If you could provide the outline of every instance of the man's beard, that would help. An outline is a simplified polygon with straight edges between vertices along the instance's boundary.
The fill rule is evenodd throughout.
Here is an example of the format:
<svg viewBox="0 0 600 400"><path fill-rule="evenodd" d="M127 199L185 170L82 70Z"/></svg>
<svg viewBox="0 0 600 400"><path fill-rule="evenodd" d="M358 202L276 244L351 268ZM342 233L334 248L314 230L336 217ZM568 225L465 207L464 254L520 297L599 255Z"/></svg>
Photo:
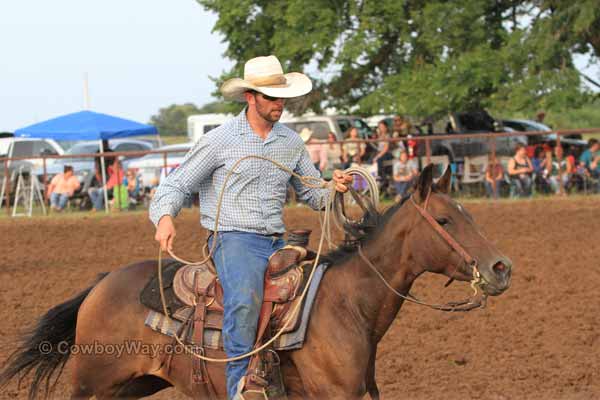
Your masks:
<svg viewBox="0 0 600 400"><path fill-rule="evenodd" d="M260 116L265 120L271 123L273 123L278 122L281 117L282 113L282 111L277 115L272 115L277 113L274 109L269 112L265 112L259 108L257 106L257 111Z"/></svg>

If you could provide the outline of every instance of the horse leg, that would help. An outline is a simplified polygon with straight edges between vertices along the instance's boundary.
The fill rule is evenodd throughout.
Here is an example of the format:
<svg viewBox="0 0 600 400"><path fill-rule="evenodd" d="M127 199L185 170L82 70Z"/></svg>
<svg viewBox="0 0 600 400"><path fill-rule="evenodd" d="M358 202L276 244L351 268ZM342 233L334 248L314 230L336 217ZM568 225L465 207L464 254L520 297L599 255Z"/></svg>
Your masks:
<svg viewBox="0 0 600 400"><path fill-rule="evenodd" d="M116 393L114 397L121 399L137 399L155 394L157 392L172 386L170 383L158 377L150 375L146 375L134 379L124 384Z"/></svg>
<svg viewBox="0 0 600 400"><path fill-rule="evenodd" d="M376 382L375 375L376 347L373 351L368 364L366 378L366 387L369 394L372 400L380 400L380 395L379 390Z"/></svg>
<svg viewBox="0 0 600 400"><path fill-rule="evenodd" d="M89 294L80 307L77 319L75 345L71 351L73 360L73 397L83 398L92 394L99 398L129 397L136 398L153 390L156 391L168 386L161 375L161 364L162 358L148 351L152 345L162 348L170 342L170 338L156 333L144 325L144 317L147 310L140 304L138 297L143 286L153 272L152 264L142 263L115 271L104 278ZM158 375L158 378L146 378L135 380L148 375Z"/></svg>
<svg viewBox="0 0 600 400"><path fill-rule="evenodd" d="M72 393L70 397L70 400L86 400L92 397L94 393L90 391L86 388L78 385L73 387Z"/></svg>
<svg viewBox="0 0 600 400"><path fill-rule="evenodd" d="M362 356L368 357L368 353L363 355L344 345L341 340L337 340L338 345L342 345L339 352L325 351L324 349L334 349L336 343L323 338L317 338L317 334L310 336L302 349L295 351L291 354L292 359L297 368L303 386L303 395L298 397L304 399L352 399L356 400L361 399L367 391L365 379L367 372L365 363L360 361ZM335 364L338 368L330 368ZM360 347L357 342L356 347Z"/></svg>
<svg viewBox="0 0 600 400"><path fill-rule="evenodd" d="M281 371L283 377L287 398L289 400L301 400L305 399L305 394L301 377L288 352L279 352Z"/></svg>

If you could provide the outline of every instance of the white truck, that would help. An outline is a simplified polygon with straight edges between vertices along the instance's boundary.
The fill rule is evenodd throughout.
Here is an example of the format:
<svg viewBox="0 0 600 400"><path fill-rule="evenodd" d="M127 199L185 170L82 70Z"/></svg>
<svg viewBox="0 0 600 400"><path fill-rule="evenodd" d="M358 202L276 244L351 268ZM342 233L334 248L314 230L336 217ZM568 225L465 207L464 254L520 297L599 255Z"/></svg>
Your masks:
<svg viewBox="0 0 600 400"><path fill-rule="evenodd" d="M209 131L219 126L234 117L232 114L200 114L189 116L187 120L188 134L190 141L195 142L202 136Z"/></svg>

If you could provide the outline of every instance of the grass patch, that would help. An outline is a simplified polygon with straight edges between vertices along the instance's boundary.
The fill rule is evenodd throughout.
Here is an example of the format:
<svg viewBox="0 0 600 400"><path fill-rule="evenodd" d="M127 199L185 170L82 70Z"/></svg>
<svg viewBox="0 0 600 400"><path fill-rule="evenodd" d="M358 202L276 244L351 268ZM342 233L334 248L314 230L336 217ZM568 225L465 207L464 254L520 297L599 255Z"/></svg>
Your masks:
<svg viewBox="0 0 600 400"><path fill-rule="evenodd" d="M185 135L180 135L182 136L161 136L162 141L167 145L171 145L176 144L185 143L190 141L189 137Z"/></svg>

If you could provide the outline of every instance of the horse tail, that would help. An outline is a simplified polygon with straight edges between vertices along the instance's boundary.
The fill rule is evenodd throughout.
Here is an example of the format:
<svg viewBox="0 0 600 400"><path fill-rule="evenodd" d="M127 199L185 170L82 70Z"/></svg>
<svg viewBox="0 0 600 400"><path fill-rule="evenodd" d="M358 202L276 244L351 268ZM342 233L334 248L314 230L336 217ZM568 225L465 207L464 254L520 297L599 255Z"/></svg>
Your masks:
<svg viewBox="0 0 600 400"><path fill-rule="evenodd" d="M0 373L0 388L4 388L17 374L21 374L18 381L19 387L24 377L35 370L28 397L32 400L36 397L40 385L44 383L44 398L47 398L54 388L70 355L71 346L75 343L75 337L77 317L80 306L90 292L108 273L100 273L93 285L89 287L74 297L50 309L37 323L30 331L26 331L23 338L15 350L6 361L3 369ZM50 382L57 371L54 382Z"/></svg>

